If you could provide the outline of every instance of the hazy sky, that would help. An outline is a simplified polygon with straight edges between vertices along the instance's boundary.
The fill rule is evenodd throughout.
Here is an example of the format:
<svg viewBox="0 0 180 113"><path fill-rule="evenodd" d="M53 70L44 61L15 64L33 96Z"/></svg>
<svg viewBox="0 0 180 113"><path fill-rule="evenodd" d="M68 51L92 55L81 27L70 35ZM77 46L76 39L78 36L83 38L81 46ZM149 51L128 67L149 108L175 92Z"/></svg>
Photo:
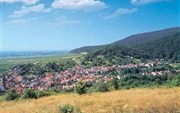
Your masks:
<svg viewBox="0 0 180 113"><path fill-rule="evenodd" d="M110 43L121 39L127 36L138 33L162 29L172 27L180 26L179 18L180 18L179 0L1 0L1 43L1 49L5 51L10 50L70 50L78 47L90 45L96 45Z"/></svg>

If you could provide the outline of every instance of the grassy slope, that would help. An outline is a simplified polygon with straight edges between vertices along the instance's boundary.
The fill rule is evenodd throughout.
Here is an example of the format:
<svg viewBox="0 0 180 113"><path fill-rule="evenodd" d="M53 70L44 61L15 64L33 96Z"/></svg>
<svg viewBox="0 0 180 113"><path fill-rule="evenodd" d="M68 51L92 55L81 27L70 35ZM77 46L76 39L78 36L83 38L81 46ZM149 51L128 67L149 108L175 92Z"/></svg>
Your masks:
<svg viewBox="0 0 180 113"><path fill-rule="evenodd" d="M59 56L46 56L42 57L44 56L40 57L24 57L7 59L2 59L0 62L0 73L4 72L5 71L9 68L15 65L21 64L34 63L38 62L42 63L46 63L54 61L62 63L63 62L69 61L78 56L80 55L70 54L69 55Z"/></svg>
<svg viewBox="0 0 180 113"><path fill-rule="evenodd" d="M132 112L145 113L155 113L153 112L160 113L175 112L175 109L179 109L180 107L180 88L173 88L169 89L136 89L126 90L116 91L104 93L98 93L82 95L82 96L75 94L61 94L53 96L41 98L37 100L19 100L11 102L1 102L0 105L0 113L58 113L58 108L60 105L67 104L71 104L75 106L80 107L83 112L86 113L126 113Z"/></svg>

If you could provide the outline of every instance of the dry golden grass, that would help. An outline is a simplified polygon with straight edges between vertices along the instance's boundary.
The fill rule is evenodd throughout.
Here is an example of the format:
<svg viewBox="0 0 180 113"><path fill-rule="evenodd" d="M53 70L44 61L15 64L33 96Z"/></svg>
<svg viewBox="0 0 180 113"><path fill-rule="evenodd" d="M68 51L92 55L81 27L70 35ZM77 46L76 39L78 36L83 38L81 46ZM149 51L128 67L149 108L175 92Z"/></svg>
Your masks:
<svg viewBox="0 0 180 113"><path fill-rule="evenodd" d="M136 89L126 90L116 91L104 93L97 93L82 95L81 96L76 94L61 94L53 96L41 98L36 100L21 100L10 102L1 102L0 105L0 113L59 113L58 110L59 106L66 104L71 104L77 107L80 107L83 112L84 113L180 113L180 88L171 88L169 89Z"/></svg>

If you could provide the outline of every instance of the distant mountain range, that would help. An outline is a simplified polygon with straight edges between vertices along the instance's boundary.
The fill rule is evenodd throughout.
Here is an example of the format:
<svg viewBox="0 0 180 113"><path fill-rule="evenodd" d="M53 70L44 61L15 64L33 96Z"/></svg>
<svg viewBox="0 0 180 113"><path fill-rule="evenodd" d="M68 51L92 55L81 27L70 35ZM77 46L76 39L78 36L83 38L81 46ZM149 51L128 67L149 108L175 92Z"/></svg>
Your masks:
<svg viewBox="0 0 180 113"><path fill-rule="evenodd" d="M73 53L78 53L87 52L89 53L89 57L87 58L92 58L97 56L99 55L103 55L106 59L107 55L110 59L112 55L117 57L130 56L139 58L156 59L154 58L171 59L180 61L180 27L173 27L175 28L170 28L157 31L150 32L133 35L123 39L110 44L105 45L93 46L88 46L80 48L75 49L70 52Z"/></svg>

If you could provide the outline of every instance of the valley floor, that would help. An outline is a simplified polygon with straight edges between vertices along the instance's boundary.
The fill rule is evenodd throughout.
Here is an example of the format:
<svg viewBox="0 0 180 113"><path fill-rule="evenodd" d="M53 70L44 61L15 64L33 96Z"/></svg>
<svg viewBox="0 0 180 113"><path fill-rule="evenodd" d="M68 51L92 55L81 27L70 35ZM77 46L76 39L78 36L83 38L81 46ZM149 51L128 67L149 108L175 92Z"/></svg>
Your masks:
<svg viewBox="0 0 180 113"><path fill-rule="evenodd" d="M59 106L66 104L70 104L80 108L83 112L84 113L180 113L180 88L168 88L170 89L162 88L159 88L155 89L137 89L123 90L115 91L104 93L95 93L82 95L72 94L60 94L48 97L41 98L36 100L20 100L9 102L0 102L0 113L59 113Z"/></svg>

